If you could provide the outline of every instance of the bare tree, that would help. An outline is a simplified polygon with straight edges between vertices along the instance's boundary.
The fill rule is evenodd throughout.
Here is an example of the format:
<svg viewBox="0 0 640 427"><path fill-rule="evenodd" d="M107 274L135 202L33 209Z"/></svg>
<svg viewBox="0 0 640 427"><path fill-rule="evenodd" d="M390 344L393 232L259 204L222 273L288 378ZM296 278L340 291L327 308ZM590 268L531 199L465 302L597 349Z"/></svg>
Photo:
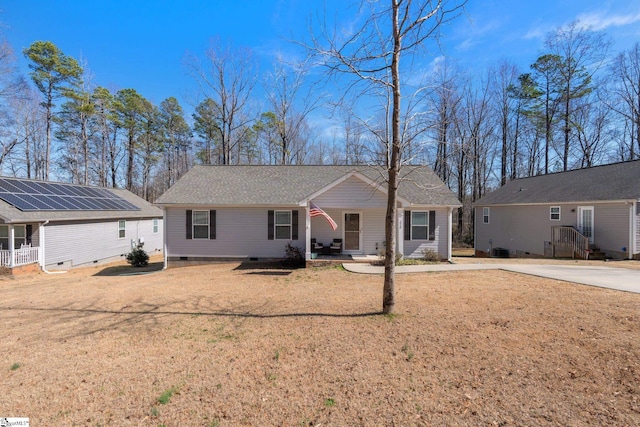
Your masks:
<svg viewBox="0 0 640 427"><path fill-rule="evenodd" d="M250 129L254 118L249 109L250 96L257 82L257 77L253 67L253 59L250 51L245 49L234 49L230 46L225 47L215 40L206 53L207 64L203 65L194 57L188 58L188 66L195 79L198 83L205 98L213 101L206 109L199 112L211 114L206 120L215 123L218 135L215 139L221 144L221 164L233 164L232 153L239 151L239 145L248 139L246 134ZM235 158L236 164L240 159Z"/></svg>
<svg viewBox="0 0 640 427"><path fill-rule="evenodd" d="M575 129L574 123L577 106L577 102L593 91L593 78L594 74L604 62L610 43L605 37L604 33L595 31L580 26L577 20L566 26L559 28L548 35L545 43L547 48L560 59L557 63L557 85L561 107L560 115L563 125L562 129L563 141L561 157L564 171L568 170L572 134Z"/></svg>
<svg viewBox="0 0 640 427"><path fill-rule="evenodd" d="M498 129L500 140L500 185L506 184L508 177L515 175L515 171L509 172L509 166L515 169L511 159L516 158L517 145L514 145L516 140L513 133L514 127L513 121L517 119L516 114L516 101L511 95L510 89L517 84L518 72L517 68L514 64L504 61L496 69L491 71L490 74L492 92L491 96L494 113L498 122Z"/></svg>
<svg viewBox="0 0 640 427"><path fill-rule="evenodd" d="M605 101L609 107L622 116L625 122L624 127L629 137L629 142L627 145L626 153L622 153L622 160L632 160L638 157L640 153L640 43L636 42L632 48L616 56L610 67L611 74L613 78L611 82L611 88L609 92L613 96Z"/></svg>
<svg viewBox="0 0 640 427"><path fill-rule="evenodd" d="M435 112L433 127L436 133L437 146L434 165L434 171L442 180L445 184L450 185L451 166L449 162L450 153L453 152L453 139L452 134L454 130L454 123L461 98L457 88L458 71L449 62L445 60L436 67L434 75L434 89L430 95L431 110Z"/></svg>
<svg viewBox="0 0 640 427"><path fill-rule="evenodd" d="M42 176L44 168L46 130L46 114L40 103L38 95L33 89L26 88L20 96L11 98L10 105L14 119L12 140L16 142L16 150L7 153L11 158L11 167L14 174L24 175L28 178L36 178Z"/></svg>
<svg viewBox="0 0 640 427"><path fill-rule="evenodd" d="M309 114L318 106L321 98L313 92L313 86L307 84L308 66L306 62L287 64L279 57L274 66L274 72L268 76L265 82L265 88L269 102L270 111L273 115L272 123L275 128L277 138L272 146L279 151L279 159L278 163L283 164L300 163L305 152L310 128L308 121Z"/></svg>
<svg viewBox="0 0 640 427"><path fill-rule="evenodd" d="M388 7L372 2L361 2L360 16L365 17L360 22L356 21L346 36L339 36L337 32L330 33L323 27L321 39L316 38L311 50L319 56L332 75L346 75L352 78L351 90L360 90L367 94L389 94L388 123L390 123L387 141L387 160L384 165L388 193L385 227L385 273L383 295L383 313L393 313L395 305L395 276L397 205L397 192L400 181L400 169L402 164L403 147L410 143L408 131L412 129L414 117L402 104L402 90L407 87L408 70L400 67L402 58L411 67L411 58L419 53L429 39L437 37L442 24L456 14L464 2L450 3L444 0L430 1L392 0Z"/></svg>
<svg viewBox="0 0 640 427"><path fill-rule="evenodd" d="M579 167L592 167L601 162L604 157L604 152L607 147L607 143L611 140L611 132L609 128L610 118L612 111L605 104L585 99L584 102L578 105L575 111L574 120L579 151L581 155L579 161Z"/></svg>
<svg viewBox="0 0 640 427"><path fill-rule="evenodd" d="M27 90L27 85L24 79L18 74L16 66L16 60L13 50L7 41L2 40L0 43L0 167L22 141L11 130L16 123L16 118L12 111L8 108L11 103L18 100Z"/></svg>

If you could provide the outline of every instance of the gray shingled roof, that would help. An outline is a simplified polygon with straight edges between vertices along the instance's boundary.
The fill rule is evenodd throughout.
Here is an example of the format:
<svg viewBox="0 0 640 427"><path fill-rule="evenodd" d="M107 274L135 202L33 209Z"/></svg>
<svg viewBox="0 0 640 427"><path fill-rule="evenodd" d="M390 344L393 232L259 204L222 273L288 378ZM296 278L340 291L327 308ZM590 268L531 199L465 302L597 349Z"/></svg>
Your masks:
<svg viewBox="0 0 640 427"><path fill-rule="evenodd" d="M218 206L259 205L296 205L315 193L355 170L375 182L383 182L380 168L364 166L224 166L207 166L195 166L159 198L154 202L159 205L214 205ZM406 178L400 186L399 195L412 203L420 205L453 206L461 206L455 196L428 167L405 166L402 170Z"/></svg>
<svg viewBox="0 0 640 427"><path fill-rule="evenodd" d="M162 212L158 207L154 206L143 199L128 191L123 189L114 189L108 188L108 190L139 208L141 210L135 211L127 211L123 210L111 211L53 211L49 210L45 211L22 211L0 199L0 218L8 223L43 222L48 220L53 221L99 220L120 219L150 218L155 217L162 217Z"/></svg>
<svg viewBox="0 0 640 427"><path fill-rule="evenodd" d="M527 204L542 203L578 202L617 200L640 200L640 160L631 161L544 175L513 180L479 200L475 205Z"/></svg>

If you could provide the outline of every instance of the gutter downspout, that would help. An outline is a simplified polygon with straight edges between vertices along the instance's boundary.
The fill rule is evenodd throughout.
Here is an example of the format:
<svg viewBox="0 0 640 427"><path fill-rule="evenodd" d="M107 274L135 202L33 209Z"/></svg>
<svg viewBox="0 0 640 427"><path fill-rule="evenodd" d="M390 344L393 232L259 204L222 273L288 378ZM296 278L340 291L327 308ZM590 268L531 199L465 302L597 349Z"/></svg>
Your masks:
<svg viewBox="0 0 640 427"><path fill-rule="evenodd" d="M44 230L46 225L51 221L47 220L39 226L39 238L41 267L42 271L48 274L63 274L68 271L49 271L46 269L45 256L45 234Z"/></svg>
<svg viewBox="0 0 640 427"><path fill-rule="evenodd" d="M453 239L452 232L452 217L453 207L448 207L447 226L447 233L448 249L447 247L448 256L447 260L449 263L453 263L452 258L452 237Z"/></svg>
<svg viewBox="0 0 640 427"><path fill-rule="evenodd" d="M629 236L628 259L634 259L634 253L637 248L637 243L636 239L637 229L638 226L635 213L637 212L637 201L631 202L630 209L629 225L630 231Z"/></svg>
<svg viewBox="0 0 640 427"><path fill-rule="evenodd" d="M162 270L166 270L168 267L167 241L167 211L166 207L162 207L163 215L163 221L162 225L163 231L163 258L164 263L163 268Z"/></svg>

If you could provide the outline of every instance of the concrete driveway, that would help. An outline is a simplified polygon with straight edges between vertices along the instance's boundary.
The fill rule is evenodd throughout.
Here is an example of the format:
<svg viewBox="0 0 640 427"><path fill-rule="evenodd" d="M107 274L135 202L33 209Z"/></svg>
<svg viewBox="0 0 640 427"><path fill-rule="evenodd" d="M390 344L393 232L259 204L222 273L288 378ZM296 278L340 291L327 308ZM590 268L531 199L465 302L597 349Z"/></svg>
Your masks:
<svg viewBox="0 0 640 427"><path fill-rule="evenodd" d="M525 274L594 286L637 293L640 293L640 270L634 270L623 268L584 266L554 265L514 265L503 266L502 264L501 269Z"/></svg>
<svg viewBox="0 0 640 427"><path fill-rule="evenodd" d="M460 271L497 269L559 280L629 292L640 293L640 270L607 267L546 264L437 264L435 265L424 265L400 266L396 267L396 273L411 273L435 271ZM384 274L384 268L380 266L374 266L362 263L346 263L342 265L346 270L357 273Z"/></svg>

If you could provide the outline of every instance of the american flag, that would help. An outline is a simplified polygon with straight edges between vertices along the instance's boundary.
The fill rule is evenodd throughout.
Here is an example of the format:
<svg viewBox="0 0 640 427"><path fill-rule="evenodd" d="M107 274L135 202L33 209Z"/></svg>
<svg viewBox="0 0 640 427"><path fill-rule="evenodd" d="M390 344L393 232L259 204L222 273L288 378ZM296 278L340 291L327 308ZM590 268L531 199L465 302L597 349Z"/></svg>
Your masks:
<svg viewBox="0 0 640 427"><path fill-rule="evenodd" d="M331 227L334 231L336 230L338 226L336 222L324 211L312 202L310 202L310 208L309 213L310 217L321 216L323 216L327 221Z"/></svg>

